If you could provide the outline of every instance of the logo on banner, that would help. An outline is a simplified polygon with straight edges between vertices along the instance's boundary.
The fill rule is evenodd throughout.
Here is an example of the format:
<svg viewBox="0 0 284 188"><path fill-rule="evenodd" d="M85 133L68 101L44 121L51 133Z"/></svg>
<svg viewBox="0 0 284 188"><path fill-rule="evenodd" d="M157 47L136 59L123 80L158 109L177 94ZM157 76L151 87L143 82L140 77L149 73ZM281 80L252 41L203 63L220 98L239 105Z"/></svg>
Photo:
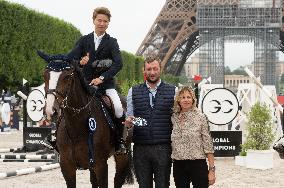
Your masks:
<svg viewBox="0 0 284 188"><path fill-rule="evenodd" d="M215 88L208 92L204 97L202 101L202 106L201 104L202 111L207 117L209 121L213 124L218 125L224 125L229 123L234 120L238 113L239 107L239 103L237 98L235 94L231 91L225 88Z"/></svg>
<svg viewBox="0 0 284 188"><path fill-rule="evenodd" d="M95 118L89 118L89 128L93 133L96 129L96 123Z"/></svg>
<svg viewBox="0 0 284 188"><path fill-rule="evenodd" d="M45 104L45 99L44 95L40 90L36 89L32 90L27 99L27 112L30 118L34 121L40 121L43 117L43 112Z"/></svg>

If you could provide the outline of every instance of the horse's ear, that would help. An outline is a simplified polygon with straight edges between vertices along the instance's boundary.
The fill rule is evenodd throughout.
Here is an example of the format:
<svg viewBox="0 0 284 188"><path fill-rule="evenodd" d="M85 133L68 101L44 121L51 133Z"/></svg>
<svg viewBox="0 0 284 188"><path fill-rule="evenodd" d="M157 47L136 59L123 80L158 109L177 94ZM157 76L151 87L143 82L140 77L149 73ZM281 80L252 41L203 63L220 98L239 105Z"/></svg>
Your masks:
<svg viewBox="0 0 284 188"><path fill-rule="evenodd" d="M43 59L47 62L49 62L50 58L48 55L43 52L39 50L37 50L37 54Z"/></svg>

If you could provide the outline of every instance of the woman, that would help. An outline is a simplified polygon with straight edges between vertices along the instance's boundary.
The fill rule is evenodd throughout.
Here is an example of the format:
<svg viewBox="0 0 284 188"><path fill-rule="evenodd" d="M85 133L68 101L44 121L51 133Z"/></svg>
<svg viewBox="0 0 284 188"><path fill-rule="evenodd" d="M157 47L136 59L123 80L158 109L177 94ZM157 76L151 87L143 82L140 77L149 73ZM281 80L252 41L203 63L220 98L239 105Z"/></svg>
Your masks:
<svg viewBox="0 0 284 188"><path fill-rule="evenodd" d="M196 99L193 90L189 87L183 87L177 94L174 105L174 112L171 118L173 125L173 129L171 137L172 145L173 173L175 184L177 188L189 188L191 182L195 188L207 188L215 183L215 177L214 154L212 139L210 135L209 128L206 116L199 111L196 107ZM208 165L207 167L206 156L208 160Z"/></svg>

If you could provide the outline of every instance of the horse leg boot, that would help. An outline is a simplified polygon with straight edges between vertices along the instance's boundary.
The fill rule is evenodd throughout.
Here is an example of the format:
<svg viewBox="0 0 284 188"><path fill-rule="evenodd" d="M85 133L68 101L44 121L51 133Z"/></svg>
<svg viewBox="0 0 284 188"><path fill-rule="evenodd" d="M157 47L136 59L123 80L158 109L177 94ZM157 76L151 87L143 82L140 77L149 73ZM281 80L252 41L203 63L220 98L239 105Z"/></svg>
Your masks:
<svg viewBox="0 0 284 188"><path fill-rule="evenodd" d="M116 118L116 132L115 130L116 134L115 147L116 154L125 154L127 153L127 149L125 144L124 133L125 125L124 127L123 122L125 121L125 117L124 115L120 118Z"/></svg>

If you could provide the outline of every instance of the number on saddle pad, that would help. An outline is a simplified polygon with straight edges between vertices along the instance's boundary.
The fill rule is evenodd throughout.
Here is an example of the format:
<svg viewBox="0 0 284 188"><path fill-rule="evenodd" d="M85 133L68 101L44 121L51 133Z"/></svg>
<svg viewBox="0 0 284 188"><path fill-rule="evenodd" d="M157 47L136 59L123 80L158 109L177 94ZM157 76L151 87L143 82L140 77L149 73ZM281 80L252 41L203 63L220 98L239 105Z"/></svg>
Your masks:
<svg viewBox="0 0 284 188"><path fill-rule="evenodd" d="M134 118L132 122L134 126L147 126L147 120L143 118L137 117L135 118Z"/></svg>

